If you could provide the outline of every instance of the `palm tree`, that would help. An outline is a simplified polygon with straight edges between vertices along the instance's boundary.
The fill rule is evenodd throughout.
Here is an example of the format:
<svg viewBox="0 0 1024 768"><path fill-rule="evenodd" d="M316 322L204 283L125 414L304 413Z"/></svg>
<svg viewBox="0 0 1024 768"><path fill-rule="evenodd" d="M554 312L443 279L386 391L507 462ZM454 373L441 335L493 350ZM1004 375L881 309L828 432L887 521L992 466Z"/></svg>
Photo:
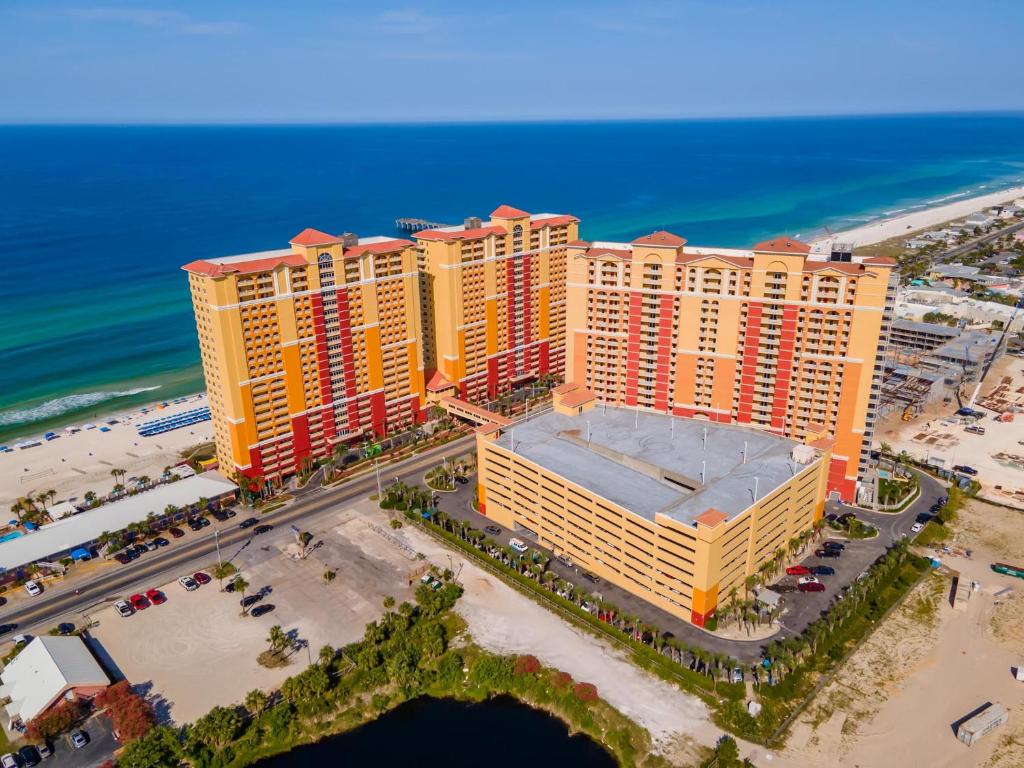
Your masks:
<svg viewBox="0 0 1024 768"><path fill-rule="evenodd" d="M244 703L246 708L254 718L259 716L264 710L269 702L269 698L266 693L258 689L253 689L245 695Z"/></svg>
<svg viewBox="0 0 1024 768"><path fill-rule="evenodd" d="M84 501L90 506L96 501L97 495L95 492L90 490L84 494Z"/></svg>
<svg viewBox="0 0 1024 768"><path fill-rule="evenodd" d="M143 475L139 477L139 483L144 487L149 485L152 479L147 475Z"/></svg>
<svg viewBox="0 0 1024 768"><path fill-rule="evenodd" d="M289 641L287 635L282 629L280 625L275 625L270 628L267 640L272 654L280 654L287 646Z"/></svg>
<svg viewBox="0 0 1024 768"><path fill-rule="evenodd" d="M244 577L240 576L234 580L234 589L241 593L243 603L245 599L245 590L251 585ZM249 608L245 607L242 612L243 615L247 615Z"/></svg>
<svg viewBox="0 0 1024 768"><path fill-rule="evenodd" d="M324 645L320 650L318 656L320 665L325 667L332 663L336 655L335 649L329 645Z"/></svg>
<svg viewBox="0 0 1024 768"><path fill-rule="evenodd" d="M752 574L745 578L744 582L745 592L745 596L749 594L757 585L759 582L758 575Z"/></svg>

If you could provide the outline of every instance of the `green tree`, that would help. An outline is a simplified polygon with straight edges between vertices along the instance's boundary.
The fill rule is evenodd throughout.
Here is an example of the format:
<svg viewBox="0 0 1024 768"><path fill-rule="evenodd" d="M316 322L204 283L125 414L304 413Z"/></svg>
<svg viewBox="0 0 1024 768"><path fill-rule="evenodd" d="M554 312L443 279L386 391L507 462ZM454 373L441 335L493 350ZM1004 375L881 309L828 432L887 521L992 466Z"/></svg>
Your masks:
<svg viewBox="0 0 1024 768"><path fill-rule="evenodd" d="M218 579L220 583L220 588L223 592L223 579L228 577L237 572L237 568L231 563L227 561L224 561L213 566L211 570L214 577Z"/></svg>
<svg viewBox="0 0 1024 768"><path fill-rule="evenodd" d="M242 595L242 600L244 601L246 589L250 586L249 582L243 577L240 576L234 580L234 589ZM247 614L249 609L247 606L242 612L243 614Z"/></svg>
<svg viewBox="0 0 1024 768"><path fill-rule="evenodd" d="M240 713L234 708L216 706L205 715L198 719L187 731L186 742L192 750L204 745L216 752L221 751L240 734L244 721Z"/></svg>
<svg viewBox="0 0 1024 768"><path fill-rule="evenodd" d="M260 716L266 708L269 701L269 698L265 692L259 689L253 689L246 694L244 701L245 707L254 718Z"/></svg>
<svg viewBox="0 0 1024 768"><path fill-rule="evenodd" d="M157 726L151 730L143 737L127 744L118 756L117 765L121 768L175 768L181 763L181 746L178 736L177 731L167 726Z"/></svg>
<svg viewBox="0 0 1024 768"><path fill-rule="evenodd" d="M270 629L266 640L272 653L279 654L284 651L290 641L280 625L273 625Z"/></svg>

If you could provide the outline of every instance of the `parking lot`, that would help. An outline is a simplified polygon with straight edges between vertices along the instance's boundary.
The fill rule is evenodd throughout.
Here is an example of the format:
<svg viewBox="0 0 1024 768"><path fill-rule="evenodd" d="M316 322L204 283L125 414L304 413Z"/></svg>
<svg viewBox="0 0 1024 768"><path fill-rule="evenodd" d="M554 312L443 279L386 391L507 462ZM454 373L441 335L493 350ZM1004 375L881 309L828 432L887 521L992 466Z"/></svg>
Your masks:
<svg viewBox="0 0 1024 768"><path fill-rule="evenodd" d="M114 752L120 745L113 736L112 725L104 715L97 715L90 718L79 727L89 735L89 744L76 750L70 744L66 735L59 737L50 743L54 753L53 760L46 763L66 768L96 768L111 760Z"/></svg>
<svg viewBox="0 0 1024 768"><path fill-rule="evenodd" d="M271 611L259 617L241 615L240 593L219 591L217 580L188 593L175 581L161 587L169 599L122 619L109 607L91 616L98 624L92 632L128 680L144 689L161 717L183 725L217 705L239 701L253 688L271 689L315 659L322 645L340 646L362 637L366 623L381 615L383 599L390 595L400 602L413 594L408 583L422 563L389 539L387 530L371 527L374 522L345 508L320 520L307 556L301 559L295 533L285 526L251 538L235 551L223 551L222 556L236 565L249 584L246 594L262 595L256 605L274 605ZM290 665L275 669L262 668L256 658L267 646L268 629L279 624L294 641ZM323 577L327 569L337 574L329 584Z"/></svg>

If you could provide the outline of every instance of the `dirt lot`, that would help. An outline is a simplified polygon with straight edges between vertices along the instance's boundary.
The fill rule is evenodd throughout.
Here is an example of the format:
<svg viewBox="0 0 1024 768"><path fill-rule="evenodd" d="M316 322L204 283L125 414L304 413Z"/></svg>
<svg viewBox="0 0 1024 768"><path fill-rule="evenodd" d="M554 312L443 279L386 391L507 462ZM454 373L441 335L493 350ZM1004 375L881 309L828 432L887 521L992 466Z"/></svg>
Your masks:
<svg viewBox="0 0 1024 768"><path fill-rule="evenodd" d="M873 768L917 765L948 768L983 766L1002 768L1024 765L1024 687L1013 679L1011 670L1024 659L1019 633L1024 621L1024 581L991 572L989 563L1000 560L1018 560L1024 552L1024 518L1020 513L975 503L962 511L956 542L973 550L971 560L942 554L943 564L960 572L961 581L980 583L964 610L953 610L948 601L950 578L930 575L843 668L794 726L787 748L770 763L788 768L845 765ZM974 747L966 747L955 738L953 723L990 700L1011 708L1011 722ZM995 595L1009 586L1013 594Z"/></svg>
<svg viewBox="0 0 1024 768"><path fill-rule="evenodd" d="M1024 405L1024 359L1006 356L995 363L983 387L976 408L987 414L979 423L986 431L984 435L976 435L963 431L966 425L957 421L953 414L957 408L956 404L933 403L922 415L910 422L902 422L898 413L887 416L879 425L876 441L889 443L896 452L904 450L913 457L922 461L941 461L940 466L950 468L957 464L966 464L979 470L978 480L983 484L983 495L996 501L1024 508L1024 447L1018 442L1024 438L1024 413L1017 413L1011 422L998 422L994 411L984 409L987 397L1000 387L1000 403L1008 409ZM974 384L967 386L965 402L973 392ZM1010 383L1002 384L1007 377Z"/></svg>
<svg viewBox="0 0 1024 768"><path fill-rule="evenodd" d="M163 587L169 599L164 605L151 607L126 619L118 617L110 607L96 614L95 635L128 679L135 684L146 684L160 712L180 724L194 720L214 706L240 701L252 688L271 689L302 668L309 658L304 647L297 648L288 667L269 670L257 665L256 657L265 649L268 630L275 623L307 646L313 660L322 645L341 646L362 636L366 624L381 614L383 597L391 594L400 602L412 595L407 583L411 570L423 565L415 561L415 554L398 548L351 511L343 510L313 534L323 544L302 561L289 556L295 549L292 532L284 528L257 538L238 553L223 553L237 565L250 584L249 593L265 590L263 601L276 607L263 617L240 616L239 594L219 592L216 581L188 594L176 582ZM329 585L321 577L326 569L337 570L337 578Z"/></svg>

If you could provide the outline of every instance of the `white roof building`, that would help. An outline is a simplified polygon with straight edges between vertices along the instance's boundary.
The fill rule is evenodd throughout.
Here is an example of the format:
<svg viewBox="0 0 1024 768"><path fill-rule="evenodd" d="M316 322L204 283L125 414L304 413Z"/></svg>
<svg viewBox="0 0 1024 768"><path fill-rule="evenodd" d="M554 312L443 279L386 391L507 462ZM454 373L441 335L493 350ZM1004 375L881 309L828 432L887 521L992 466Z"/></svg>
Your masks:
<svg viewBox="0 0 1024 768"><path fill-rule="evenodd" d="M162 515L167 506L183 507L197 502L200 498L217 499L237 490L237 486L218 472L212 471L158 486L150 490L126 497L40 527L37 531L0 543L0 573L54 556L94 541L105 531L116 532L133 523L144 521L150 513Z"/></svg>
<svg viewBox="0 0 1024 768"><path fill-rule="evenodd" d="M33 639L0 674L0 698L9 698L10 702L4 706L10 724L19 721L27 723L61 699L81 695L91 696L109 685L110 680L80 637L44 636Z"/></svg>

